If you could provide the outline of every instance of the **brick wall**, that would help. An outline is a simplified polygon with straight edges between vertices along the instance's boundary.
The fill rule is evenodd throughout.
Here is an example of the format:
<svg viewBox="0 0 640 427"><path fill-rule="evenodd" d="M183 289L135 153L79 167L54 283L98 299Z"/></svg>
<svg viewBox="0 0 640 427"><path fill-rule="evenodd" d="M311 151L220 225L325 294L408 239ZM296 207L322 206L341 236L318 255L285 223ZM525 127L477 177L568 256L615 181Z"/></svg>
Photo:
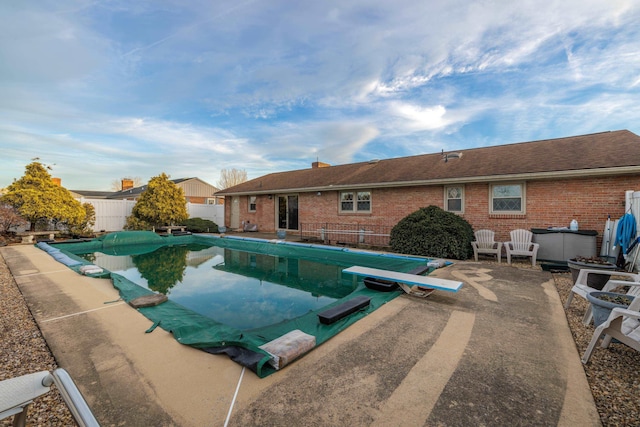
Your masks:
<svg viewBox="0 0 640 427"><path fill-rule="evenodd" d="M489 183L465 184L465 211L462 215L476 229L488 228L496 231L496 240L503 241L508 240L510 230L518 228L545 228L549 226L569 226L571 219L577 219L580 229L596 230L601 235L608 215L617 220L624 212L626 190L640 190L640 175L619 177L532 181L526 182L526 215L489 215ZM419 187L372 189L372 214L339 214L338 191L322 191L320 195L315 192L298 194L299 222L354 224L363 223L375 225L393 225L407 215L422 207L433 205L444 208L444 193L443 186L423 186ZM276 231L275 205L277 197L270 199L264 195L257 197L256 212L248 212L248 197L240 197L240 220L258 224L260 231ZM231 203L226 203L225 216L228 225ZM602 239L598 236L598 248Z"/></svg>
<svg viewBox="0 0 640 427"><path fill-rule="evenodd" d="M272 197L270 200L268 195L260 195L256 197L256 208L255 212L249 212L249 196L243 196L239 197L239 210L240 214L239 223L241 228L243 221L258 225L258 230L267 232L276 230L275 225L275 202L277 201L277 197ZM230 223L231 206L232 206L231 198L228 198L225 202L225 224L229 225Z"/></svg>
<svg viewBox="0 0 640 427"><path fill-rule="evenodd" d="M504 241L509 239L509 231L516 228L524 229L569 226L572 219L576 219L583 230L595 230L601 235L608 215L613 219L619 219L624 213L626 190L636 190L640 188L640 176L625 177L532 181L526 183L526 215L489 215L489 184L469 184L465 186L466 203L464 217L476 229L488 228L496 231L496 240ZM599 235L598 246L601 240Z"/></svg>

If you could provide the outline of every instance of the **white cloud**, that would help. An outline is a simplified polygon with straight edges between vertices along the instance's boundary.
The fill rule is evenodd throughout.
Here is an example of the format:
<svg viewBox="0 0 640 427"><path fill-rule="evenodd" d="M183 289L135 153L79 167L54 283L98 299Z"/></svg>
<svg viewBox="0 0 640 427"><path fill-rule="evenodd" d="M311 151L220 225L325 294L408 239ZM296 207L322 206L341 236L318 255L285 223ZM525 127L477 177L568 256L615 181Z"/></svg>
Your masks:
<svg viewBox="0 0 640 427"><path fill-rule="evenodd" d="M401 119L395 122L396 125L402 128L418 131L442 129L449 124L449 120L445 117L447 112L445 107L441 105L437 105L432 107L423 107L406 103L395 102L390 105L389 111L392 116Z"/></svg>
<svg viewBox="0 0 640 427"><path fill-rule="evenodd" d="M71 171L83 185L94 179L95 186L132 173L146 178L164 171L174 176L202 174L215 181L222 167L247 169L250 176L309 165L317 157L335 165L372 155L376 157L423 152L450 143L469 145L532 139L635 126L640 117L636 104L640 83L640 3L630 0L505 1L367 1L296 3L282 0L245 2L221 1L88 2L64 0L48 3L0 2L0 77L1 187L15 177L15 165L38 155L51 157L60 170Z"/></svg>

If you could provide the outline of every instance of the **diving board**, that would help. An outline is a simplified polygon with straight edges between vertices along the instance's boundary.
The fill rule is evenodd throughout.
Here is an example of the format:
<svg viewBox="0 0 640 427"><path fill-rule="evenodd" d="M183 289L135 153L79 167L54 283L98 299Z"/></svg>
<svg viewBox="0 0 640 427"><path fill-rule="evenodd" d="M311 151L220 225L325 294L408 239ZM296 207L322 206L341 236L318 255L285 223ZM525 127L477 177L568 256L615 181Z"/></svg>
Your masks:
<svg viewBox="0 0 640 427"><path fill-rule="evenodd" d="M462 287L463 282L456 281L431 277L380 269L367 267L353 266L343 270L343 273L369 277L391 281L395 281L406 293L419 296L427 296L425 295L418 295L418 292L425 293L427 287L430 290L440 290L452 292L456 292ZM420 288L418 290L406 285L411 285Z"/></svg>

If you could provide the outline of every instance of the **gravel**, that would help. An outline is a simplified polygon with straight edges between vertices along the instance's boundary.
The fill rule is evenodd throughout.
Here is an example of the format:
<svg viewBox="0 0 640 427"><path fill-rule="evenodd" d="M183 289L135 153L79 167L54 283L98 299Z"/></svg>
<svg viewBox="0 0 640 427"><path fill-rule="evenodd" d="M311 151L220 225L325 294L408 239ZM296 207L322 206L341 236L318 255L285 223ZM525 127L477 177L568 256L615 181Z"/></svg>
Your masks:
<svg viewBox="0 0 640 427"><path fill-rule="evenodd" d="M28 308L25 301L3 259L0 256L0 340L0 380L11 378L30 373L46 370L51 371L57 368L56 362ZM607 349L596 347L589 364L584 367L603 426L640 426L640 400L637 395L640 387L639 353L618 342ZM76 425L65 403L54 386L51 392L36 399L29 407L27 425L32 426L72 426ZM574 298L571 306L566 312L568 322L579 353L583 354L593 334L593 325L586 326L582 324L582 318L588 303L581 298ZM553 277L563 305L573 285L570 273L554 273ZM0 426L12 426L12 417L0 421Z"/></svg>
<svg viewBox="0 0 640 427"><path fill-rule="evenodd" d="M640 390L640 353L620 343L613 343L606 350L597 345L588 364L584 366L588 380L603 426L640 426L640 400L637 395ZM587 326L583 325L582 318L588 304L583 298L574 298L569 309L565 310L570 328L580 356L582 356L593 335L594 329L593 323ZM570 273L556 274L554 278L562 303L565 303L573 283Z"/></svg>
<svg viewBox="0 0 640 427"><path fill-rule="evenodd" d="M24 299L2 257L0 256L0 319L0 381L3 380L41 371L52 371L58 367L54 358L28 308ZM64 401L56 388L52 385L51 392L37 398L28 406L27 426L73 426L77 425ZM13 416L0 420L0 426L12 426Z"/></svg>

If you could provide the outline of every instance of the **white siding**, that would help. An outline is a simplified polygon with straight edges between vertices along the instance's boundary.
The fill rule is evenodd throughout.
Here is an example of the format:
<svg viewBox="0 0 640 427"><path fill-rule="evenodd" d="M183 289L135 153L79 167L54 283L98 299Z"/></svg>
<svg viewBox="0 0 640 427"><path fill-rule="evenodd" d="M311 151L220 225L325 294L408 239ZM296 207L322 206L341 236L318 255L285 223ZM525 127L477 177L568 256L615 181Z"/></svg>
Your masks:
<svg viewBox="0 0 640 427"><path fill-rule="evenodd" d="M212 198L215 192L218 191L217 188L198 179L192 179L176 184L182 188L186 197L203 197Z"/></svg>

